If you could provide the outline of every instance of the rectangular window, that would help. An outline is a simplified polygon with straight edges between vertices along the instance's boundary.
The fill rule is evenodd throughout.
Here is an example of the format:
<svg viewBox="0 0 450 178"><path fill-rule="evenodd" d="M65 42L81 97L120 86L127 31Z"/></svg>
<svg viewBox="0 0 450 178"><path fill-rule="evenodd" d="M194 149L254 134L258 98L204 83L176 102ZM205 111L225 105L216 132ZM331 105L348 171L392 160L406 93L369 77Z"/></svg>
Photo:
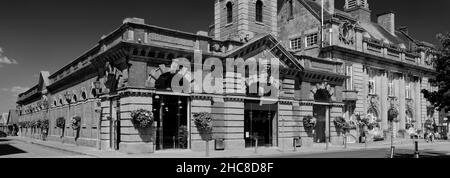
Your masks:
<svg viewBox="0 0 450 178"><path fill-rule="evenodd" d="M407 99L411 99L411 83L408 76L407 78L406 76L406 87L405 85L406 93L406 97Z"/></svg>
<svg viewBox="0 0 450 178"><path fill-rule="evenodd" d="M394 82L393 80L394 78L392 73L389 73L388 76L388 96L394 96Z"/></svg>
<svg viewBox="0 0 450 178"><path fill-rule="evenodd" d="M134 30L130 29L132 30L128 30L128 39L129 41L133 41L134 39Z"/></svg>
<svg viewBox="0 0 450 178"><path fill-rule="evenodd" d="M374 72L373 70L369 70L369 76L368 87L368 91L370 95L375 95L376 93L376 88L375 77Z"/></svg>
<svg viewBox="0 0 450 178"><path fill-rule="evenodd" d="M306 45L305 43L306 48L314 46L318 44L318 33L314 33L314 34L307 35L306 38Z"/></svg>
<svg viewBox="0 0 450 178"><path fill-rule="evenodd" d="M352 65L347 65L346 68L346 76L350 77L351 78L347 78L346 83L346 90L350 90L350 91L354 89L353 84L353 69Z"/></svg>
<svg viewBox="0 0 450 178"><path fill-rule="evenodd" d="M293 50L300 50L301 48L301 38L294 38L296 39L292 39L290 44L290 48Z"/></svg>

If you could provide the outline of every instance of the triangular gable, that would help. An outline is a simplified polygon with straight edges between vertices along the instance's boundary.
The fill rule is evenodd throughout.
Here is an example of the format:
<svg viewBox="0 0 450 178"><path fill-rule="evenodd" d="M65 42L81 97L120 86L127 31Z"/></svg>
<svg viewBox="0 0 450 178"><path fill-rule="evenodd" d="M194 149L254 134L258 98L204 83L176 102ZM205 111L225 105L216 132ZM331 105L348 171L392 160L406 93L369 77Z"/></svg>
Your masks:
<svg viewBox="0 0 450 178"><path fill-rule="evenodd" d="M41 71L39 77L39 81L38 85L39 87L39 91L41 91L45 90L48 85L49 87L50 82L49 79L50 73L46 71Z"/></svg>
<svg viewBox="0 0 450 178"><path fill-rule="evenodd" d="M267 46L272 54L280 59L280 63L284 66L291 69L295 69L302 72L305 69L302 65L295 56L294 56L282 46L280 42L270 34L266 34L268 35L263 35L257 36L242 46L239 47L227 53L226 56L232 58L236 58L236 56L245 56L246 54L254 52L252 49L255 50L263 46Z"/></svg>

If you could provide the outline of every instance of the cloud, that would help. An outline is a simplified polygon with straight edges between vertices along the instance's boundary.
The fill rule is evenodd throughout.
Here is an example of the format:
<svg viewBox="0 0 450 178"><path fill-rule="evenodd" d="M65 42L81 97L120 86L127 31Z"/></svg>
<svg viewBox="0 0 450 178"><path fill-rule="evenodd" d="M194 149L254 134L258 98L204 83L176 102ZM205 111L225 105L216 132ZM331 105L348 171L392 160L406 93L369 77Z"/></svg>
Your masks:
<svg viewBox="0 0 450 178"><path fill-rule="evenodd" d="M2 64L11 65L16 65L18 64L17 60L10 58L4 55L4 51L0 46L0 69L2 66Z"/></svg>
<svg viewBox="0 0 450 178"><path fill-rule="evenodd" d="M27 87L15 86L11 88L2 88L2 91L6 92L10 92L14 97L17 97L19 94L24 92L28 90L29 88Z"/></svg>

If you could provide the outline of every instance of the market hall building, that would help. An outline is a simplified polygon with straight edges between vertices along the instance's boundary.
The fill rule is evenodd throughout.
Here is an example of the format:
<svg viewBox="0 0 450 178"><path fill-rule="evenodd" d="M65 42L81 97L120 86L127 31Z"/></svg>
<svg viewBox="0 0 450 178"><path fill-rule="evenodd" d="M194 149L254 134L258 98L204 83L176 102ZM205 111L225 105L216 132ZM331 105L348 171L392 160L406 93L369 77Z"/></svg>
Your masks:
<svg viewBox="0 0 450 178"><path fill-rule="evenodd" d="M288 150L293 149L293 139L301 137L303 146L327 142L342 144L343 137L333 122L338 117L354 120L356 114L369 114L379 121L381 130L388 131L388 106L398 107L400 122L395 126L398 131L406 130L407 123L414 121L416 129L423 129L423 121L434 116L420 91L432 88L427 81L435 75L432 61L434 47L430 44L413 39L405 27L397 31L394 12L378 15L378 22L372 22L369 5L366 0L347 0L343 11L334 8L334 0L325 0L326 9L322 20L320 2L309 0L285 0L279 9L276 0L215 0L214 23L207 32L200 31L194 34L146 24L142 18L126 18L122 25L111 33L101 38L98 44L56 72L41 72L38 84L20 95L17 102L21 122L48 119L50 123L48 139L108 150L112 149L130 153L148 153L170 149L189 149L195 151L205 151L205 144L195 126L193 118L195 113L205 112L213 114L213 124L211 150L239 150L255 146L257 139L258 146L273 147ZM220 94L174 92L171 86L172 77L181 70L173 65L174 60L186 59L192 63L201 58L203 63L207 58L219 58L225 65L228 58L247 60L251 58L269 61L276 57L279 61L279 79L269 84L279 88L275 102L266 105L264 95L253 94L248 92L248 72L244 75L224 70L223 77L224 93ZM155 120L152 127L147 129L137 129L131 121L131 112L139 109L152 110ZM303 119L311 115L317 119L314 135L303 125ZM39 130L28 128L21 128L21 135L38 138ZM70 128L70 120L74 117L82 118L79 133ZM64 129L58 128L55 123L59 117L66 120ZM204 75L213 69L205 69Z"/></svg>

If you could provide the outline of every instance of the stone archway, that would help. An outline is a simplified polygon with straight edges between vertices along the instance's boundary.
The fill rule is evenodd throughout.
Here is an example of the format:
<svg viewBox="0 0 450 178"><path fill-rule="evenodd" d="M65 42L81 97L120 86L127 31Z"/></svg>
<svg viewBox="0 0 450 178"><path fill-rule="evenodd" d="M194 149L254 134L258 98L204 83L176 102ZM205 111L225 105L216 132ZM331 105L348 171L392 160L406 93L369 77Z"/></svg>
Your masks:
<svg viewBox="0 0 450 178"><path fill-rule="evenodd" d="M331 102L335 100L334 98L335 90L331 85L326 82L322 82L324 83L319 83L314 86L311 87L311 98L319 102Z"/></svg>

